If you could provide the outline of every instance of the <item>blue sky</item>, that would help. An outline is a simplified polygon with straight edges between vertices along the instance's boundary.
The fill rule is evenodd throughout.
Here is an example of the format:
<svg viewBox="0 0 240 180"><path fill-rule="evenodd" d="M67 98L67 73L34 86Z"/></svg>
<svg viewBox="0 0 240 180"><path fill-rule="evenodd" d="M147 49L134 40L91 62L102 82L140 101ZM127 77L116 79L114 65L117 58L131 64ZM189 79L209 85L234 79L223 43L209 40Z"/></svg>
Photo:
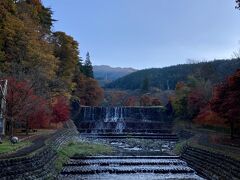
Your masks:
<svg viewBox="0 0 240 180"><path fill-rule="evenodd" d="M233 52L240 48L240 11L235 9L235 0L62 0L58 1L52 0L42 0L45 6L51 7L54 13L54 19L59 20L54 24L53 31L63 31L72 36L79 42L81 56L85 57L86 52L89 51L94 65L100 65L104 64L116 67L132 67L140 69L154 67L163 67L176 64L186 63L187 59L205 60L209 60L232 57Z"/></svg>

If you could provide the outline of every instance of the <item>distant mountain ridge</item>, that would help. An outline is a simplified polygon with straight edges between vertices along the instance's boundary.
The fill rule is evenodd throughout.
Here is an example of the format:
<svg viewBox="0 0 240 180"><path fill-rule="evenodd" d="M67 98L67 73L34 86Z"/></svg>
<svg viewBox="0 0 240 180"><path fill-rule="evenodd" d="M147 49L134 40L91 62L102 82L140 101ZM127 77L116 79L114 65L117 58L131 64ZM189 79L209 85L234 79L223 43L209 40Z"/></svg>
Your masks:
<svg viewBox="0 0 240 180"><path fill-rule="evenodd" d="M127 90L131 90L142 89L144 80L147 78L149 87L155 87L164 90L171 90L175 89L177 82L182 81L186 81L189 75L201 76L201 78L208 79L214 84L222 81L228 76L234 73L236 69L240 68L240 59L234 59L230 60L217 60L192 64L183 64L177 65L161 68L154 68L141 70L132 73L116 80L106 85L106 88L110 88Z"/></svg>
<svg viewBox="0 0 240 180"><path fill-rule="evenodd" d="M132 68L128 67L130 68L113 67L106 65L95 65L94 67L93 65L93 70L95 79L99 81L100 85L102 86L124 76L137 71L136 69Z"/></svg>

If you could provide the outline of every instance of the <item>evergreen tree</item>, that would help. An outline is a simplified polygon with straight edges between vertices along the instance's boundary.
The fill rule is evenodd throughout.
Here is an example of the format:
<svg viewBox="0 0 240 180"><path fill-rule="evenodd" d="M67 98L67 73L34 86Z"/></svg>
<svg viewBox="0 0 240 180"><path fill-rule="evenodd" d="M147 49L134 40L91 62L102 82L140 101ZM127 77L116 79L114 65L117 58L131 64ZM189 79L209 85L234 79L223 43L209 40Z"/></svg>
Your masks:
<svg viewBox="0 0 240 180"><path fill-rule="evenodd" d="M237 9L240 9L240 0L236 0L237 5L236 6Z"/></svg>
<svg viewBox="0 0 240 180"><path fill-rule="evenodd" d="M93 73L93 69L92 64L90 59L90 55L89 52L87 52L86 57L86 59L84 63L83 70L84 75L91 78L94 78Z"/></svg>

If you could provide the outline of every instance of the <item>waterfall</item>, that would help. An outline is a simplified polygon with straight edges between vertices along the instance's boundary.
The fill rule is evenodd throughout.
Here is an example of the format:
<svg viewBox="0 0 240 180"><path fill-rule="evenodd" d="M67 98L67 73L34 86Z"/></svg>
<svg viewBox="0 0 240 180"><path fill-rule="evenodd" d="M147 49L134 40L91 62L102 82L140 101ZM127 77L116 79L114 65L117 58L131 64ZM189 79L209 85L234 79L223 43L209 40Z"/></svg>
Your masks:
<svg viewBox="0 0 240 180"><path fill-rule="evenodd" d="M113 133L134 132L152 131L150 130L154 128L157 133L161 128L167 127L167 121L170 122L167 114L165 113L164 108L158 107L85 107L81 107L79 115L74 119L79 129L83 132L108 133L115 132ZM164 122L165 126L160 124Z"/></svg>

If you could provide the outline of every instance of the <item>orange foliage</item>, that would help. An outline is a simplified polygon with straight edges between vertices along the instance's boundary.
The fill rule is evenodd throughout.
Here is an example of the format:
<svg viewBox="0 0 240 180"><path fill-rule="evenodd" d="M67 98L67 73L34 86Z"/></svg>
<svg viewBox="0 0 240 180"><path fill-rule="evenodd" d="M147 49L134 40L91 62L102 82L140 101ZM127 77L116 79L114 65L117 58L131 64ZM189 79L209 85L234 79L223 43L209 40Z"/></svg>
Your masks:
<svg viewBox="0 0 240 180"><path fill-rule="evenodd" d="M152 105L155 106L160 106L161 104L160 100L156 98L155 97L152 101Z"/></svg>
<svg viewBox="0 0 240 180"><path fill-rule="evenodd" d="M151 106L152 105L152 101L151 97L147 95L143 95L140 99L140 105L143 106Z"/></svg>
<svg viewBox="0 0 240 180"><path fill-rule="evenodd" d="M194 120L194 122L196 122L198 124L204 125L225 126L225 120L217 115L217 113L213 112L208 104L205 108L201 109L200 113L198 115Z"/></svg>
<svg viewBox="0 0 240 180"><path fill-rule="evenodd" d="M128 97L126 101L124 102L124 106L136 106L136 97L130 96L132 97Z"/></svg>

